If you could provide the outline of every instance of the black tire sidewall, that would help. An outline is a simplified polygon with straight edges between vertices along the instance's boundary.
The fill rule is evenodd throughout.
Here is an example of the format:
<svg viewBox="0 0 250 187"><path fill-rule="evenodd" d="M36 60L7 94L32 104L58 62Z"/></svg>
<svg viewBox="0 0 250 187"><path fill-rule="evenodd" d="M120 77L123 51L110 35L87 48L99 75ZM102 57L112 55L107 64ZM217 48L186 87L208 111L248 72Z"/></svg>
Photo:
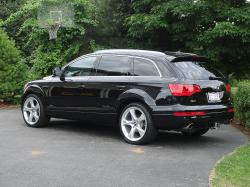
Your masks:
<svg viewBox="0 0 250 187"><path fill-rule="evenodd" d="M132 104L128 104L122 111L119 118L119 126L120 132L123 138L127 143L137 145L141 145L146 144L152 142L155 138L157 134L157 131L153 124L152 118L150 113L146 107L143 104L139 103L130 103ZM144 113L146 117L147 121L147 126L146 131L144 135L140 140L136 141L132 141L127 138L123 133L121 123L122 116L126 109L130 108L131 107L137 107L141 109Z"/></svg>

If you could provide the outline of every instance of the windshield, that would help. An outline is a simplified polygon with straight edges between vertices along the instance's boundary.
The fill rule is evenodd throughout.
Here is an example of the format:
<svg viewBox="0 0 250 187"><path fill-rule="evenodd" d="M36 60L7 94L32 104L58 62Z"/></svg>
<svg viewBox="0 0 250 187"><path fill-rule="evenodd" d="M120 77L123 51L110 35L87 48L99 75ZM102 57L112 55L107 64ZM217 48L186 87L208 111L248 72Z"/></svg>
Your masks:
<svg viewBox="0 0 250 187"><path fill-rule="evenodd" d="M185 61L183 62L179 62L173 63L177 68L177 69L181 71L184 76L188 79L195 80L207 80L215 78L220 78L224 79L225 77L218 71L213 68L209 63L205 62L197 62L189 61Z"/></svg>

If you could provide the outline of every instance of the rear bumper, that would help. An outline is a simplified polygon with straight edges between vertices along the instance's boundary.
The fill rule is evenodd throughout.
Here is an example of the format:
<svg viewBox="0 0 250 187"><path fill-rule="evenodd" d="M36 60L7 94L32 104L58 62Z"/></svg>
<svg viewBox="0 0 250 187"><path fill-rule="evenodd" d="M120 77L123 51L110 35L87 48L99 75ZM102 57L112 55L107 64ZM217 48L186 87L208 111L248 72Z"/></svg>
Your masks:
<svg viewBox="0 0 250 187"><path fill-rule="evenodd" d="M196 124L198 128L205 128L213 126L216 122L218 123L229 124L230 120L234 118L234 113L232 112L228 112L228 109L232 107L231 106L221 105L217 105L195 106L188 106L178 105L175 105L171 106L167 106L161 107L163 106L158 106L152 107L152 115L155 126L160 129L173 130L181 129L186 127L187 126L191 123L195 123ZM196 116L174 116L173 113L176 112L182 112L184 111L186 112L201 111L206 113L204 115Z"/></svg>

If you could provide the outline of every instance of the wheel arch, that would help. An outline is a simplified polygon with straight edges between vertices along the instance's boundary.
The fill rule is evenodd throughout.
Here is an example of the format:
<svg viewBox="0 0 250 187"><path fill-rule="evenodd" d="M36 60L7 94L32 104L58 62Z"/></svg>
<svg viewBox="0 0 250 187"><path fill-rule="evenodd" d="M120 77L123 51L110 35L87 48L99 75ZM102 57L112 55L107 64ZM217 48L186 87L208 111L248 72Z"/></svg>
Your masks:
<svg viewBox="0 0 250 187"><path fill-rule="evenodd" d="M43 102L45 102L45 94L43 90L37 85L31 85L26 88L25 89L24 93L21 100L21 104L23 104L24 100L25 99L27 95L32 94L34 94L38 96L42 99Z"/></svg>
<svg viewBox="0 0 250 187"><path fill-rule="evenodd" d="M143 104L149 111L151 114L152 108L149 106L155 105L154 99L150 97L146 92L141 90L133 89L134 90L130 90L121 95L118 100L119 100L119 103L117 107L117 118L118 120L122 111L128 104L136 102L139 103Z"/></svg>

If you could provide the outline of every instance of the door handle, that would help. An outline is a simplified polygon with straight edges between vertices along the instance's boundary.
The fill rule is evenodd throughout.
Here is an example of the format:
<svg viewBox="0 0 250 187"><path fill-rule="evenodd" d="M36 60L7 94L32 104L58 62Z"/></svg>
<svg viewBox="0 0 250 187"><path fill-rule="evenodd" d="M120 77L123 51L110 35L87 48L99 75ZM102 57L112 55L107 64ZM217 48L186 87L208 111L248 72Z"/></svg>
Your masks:
<svg viewBox="0 0 250 187"><path fill-rule="evenodd" d="M82 88L85 88L87 86L83 84L79 86Z"/></svg>

